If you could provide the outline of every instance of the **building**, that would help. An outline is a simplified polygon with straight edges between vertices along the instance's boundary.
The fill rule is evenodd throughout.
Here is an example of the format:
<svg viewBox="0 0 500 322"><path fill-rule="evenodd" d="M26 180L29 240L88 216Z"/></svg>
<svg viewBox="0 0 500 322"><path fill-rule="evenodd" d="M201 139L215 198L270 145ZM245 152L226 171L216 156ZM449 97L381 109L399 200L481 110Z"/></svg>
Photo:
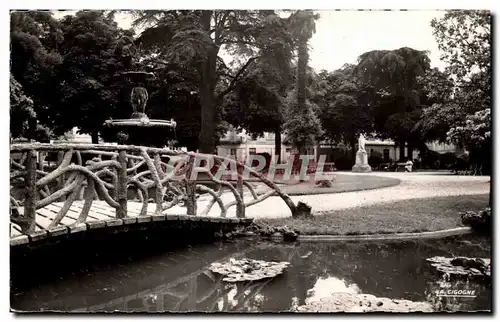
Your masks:
<svg viewBox="0 0 500 322"><path fill-rule="evenodd" d="M247 157L247 156L252 154L267 153L271 155L275 155L275 137L274 133L265 133L263 137L258 138L254 140L244 130L238 133L236 129L232 128L226 134L219 142L217 149L217 154L221 156L235 156L237 160L244 161ZM282 144L281 151L281 160L287 159L291 153L291 147ZM282 134L282 142L286 138Z"/></svg>
<svg viewBox="0 0 500 322"><path fill-rule="evenodd" d="M235 156L237 160L245 160L248 155L253 154L264 153L275 154L275 142L273 133L265 133L263 137L258 138L254 140L244 131L238 132L233 128L227 132L225 136L221 139L217 149L217 154L223 156ZM386 161L393 160L399 160L400 152L399 147L391 140L367 139L365 144L365 148L369 156L373 153L378 152ZM335 144L328 144L326 141L308 149L308 154L315 155L317 159L321 154L326 156L326 162L335 162L335 156L334 149L336 148ZM443 144L436 142L426 144L430 150L443 154L450 152L454 153L458 151L454 145ZM281 151L281 160L286 160L290 155L292 151L290 146L282 144ZM417 159L419 155L419 151L414 148L412 159ZM286 137L282 134L282 143ZM407 156L408 150L406 146L405 155Z"/></svg>

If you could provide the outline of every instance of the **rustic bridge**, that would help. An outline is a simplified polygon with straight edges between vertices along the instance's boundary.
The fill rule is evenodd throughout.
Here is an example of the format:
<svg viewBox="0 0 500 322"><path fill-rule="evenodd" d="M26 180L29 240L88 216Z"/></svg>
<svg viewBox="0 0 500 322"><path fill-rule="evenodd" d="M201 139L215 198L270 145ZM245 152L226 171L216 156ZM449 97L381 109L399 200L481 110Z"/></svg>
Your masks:
<svg viewBox="0 0 500 322"><path fill-rule="evenodd" d="M232 159L219 156L155 148L135 146L76 144L10 144L10 190L11 246L25 244L49 238L109 227L125 230L135 225L144 225L161 222L169 225L173 223L206 222L226 227L249 224L253 219L245 217L245 209L260 202L273 195L280 196L294 215L297 209L293 201L272 182L249 167ZM258 195L254 188L254 182L266 185L270 189ZM235 169L236 173L220 176L213 173L221 169ZM233 207L235 216L228 216L228 210ZM217 217L213 215L216 208L221 209Z"/></svg>

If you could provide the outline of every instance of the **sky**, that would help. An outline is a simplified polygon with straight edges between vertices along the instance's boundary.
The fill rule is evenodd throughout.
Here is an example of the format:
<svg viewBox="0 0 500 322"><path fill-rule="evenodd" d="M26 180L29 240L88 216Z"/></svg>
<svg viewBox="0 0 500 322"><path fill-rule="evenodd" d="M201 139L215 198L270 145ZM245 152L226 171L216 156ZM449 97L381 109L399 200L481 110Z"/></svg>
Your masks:
<svg viewBox="0 0 500 322"><path fill-rule="evenodd" d="M316 23L316 32L310 40L310 66L319 71L323 69L332 71L341 67L346 63L356 63L358 57L365 52L373 50L389 50L407 47L419 50L426 50L430 52L431 66L443 69L447 65L440 60L440 53L430 25L432 18L441 18L445 11L427 10L393 11L368 11L346 10L341 11L329 10L321 10L319 19ZM129 14L123 13L116 15L115 19L122 28L129 28L132 20ZM54 12L57 19L71 12Z"/></svg>

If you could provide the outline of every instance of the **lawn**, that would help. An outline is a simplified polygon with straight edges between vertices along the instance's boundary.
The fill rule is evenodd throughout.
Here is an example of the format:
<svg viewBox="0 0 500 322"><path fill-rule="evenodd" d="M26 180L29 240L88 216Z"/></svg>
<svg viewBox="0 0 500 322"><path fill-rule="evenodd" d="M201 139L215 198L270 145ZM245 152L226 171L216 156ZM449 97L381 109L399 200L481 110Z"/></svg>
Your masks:
<svg viewBox="0 0 500 322"><path fill-rule="evenodd" d="M351 175L339 174L337 173L332 187L316 187L313 182L307 182L291 185L287 185L281 186L284 192L290 195L308 195L317 194L338 193L355 191L376 189L398 185L401 181L396 178L391 178L369 175Z"/></svg>
<svg viewBox="0 0 500 322"><path fill-rule="evenodd" d="M479 210L488 206L489 194L479 195L444 197L408 200L328 212L316 213L313 219L296 219L286 218L264 219L255 219L256 223L274 226L287 226L293 229L298 229L302 235L352 235L433 231L458 227L462 225L459 212L470 210Z"/></svg>
<svg viewBox="0 0 500 322"><path fill-rule="evenodd" d="M383 188L397 185L401 183L401 180L394 178L389 178L380 176L368 175L350 175L335 173L335 178L332 187L315 187L314 176L311 175L311 180L301 183L297 181L284 182L283 180L276 180L282 190L289 195L302 195L325 194L348 192ZM261 193L269 189L266 185L260 184L256 192Z"/></svg>

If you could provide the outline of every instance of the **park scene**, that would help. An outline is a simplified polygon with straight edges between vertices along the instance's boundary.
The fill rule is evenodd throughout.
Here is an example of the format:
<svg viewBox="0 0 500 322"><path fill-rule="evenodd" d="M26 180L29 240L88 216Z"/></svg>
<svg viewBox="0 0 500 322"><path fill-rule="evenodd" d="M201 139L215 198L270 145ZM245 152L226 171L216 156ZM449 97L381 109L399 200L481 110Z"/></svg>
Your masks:
<svg viewBox="0 0 500 322"><path fill-rule="evenodd" d="M110 312L145 313L280 313L397 313L492 312L492 120L491 11L481 10L411 11L407 10L120 10L16 11L10 11L10 308L16 314L31 312L83 313Z"/></svg>

